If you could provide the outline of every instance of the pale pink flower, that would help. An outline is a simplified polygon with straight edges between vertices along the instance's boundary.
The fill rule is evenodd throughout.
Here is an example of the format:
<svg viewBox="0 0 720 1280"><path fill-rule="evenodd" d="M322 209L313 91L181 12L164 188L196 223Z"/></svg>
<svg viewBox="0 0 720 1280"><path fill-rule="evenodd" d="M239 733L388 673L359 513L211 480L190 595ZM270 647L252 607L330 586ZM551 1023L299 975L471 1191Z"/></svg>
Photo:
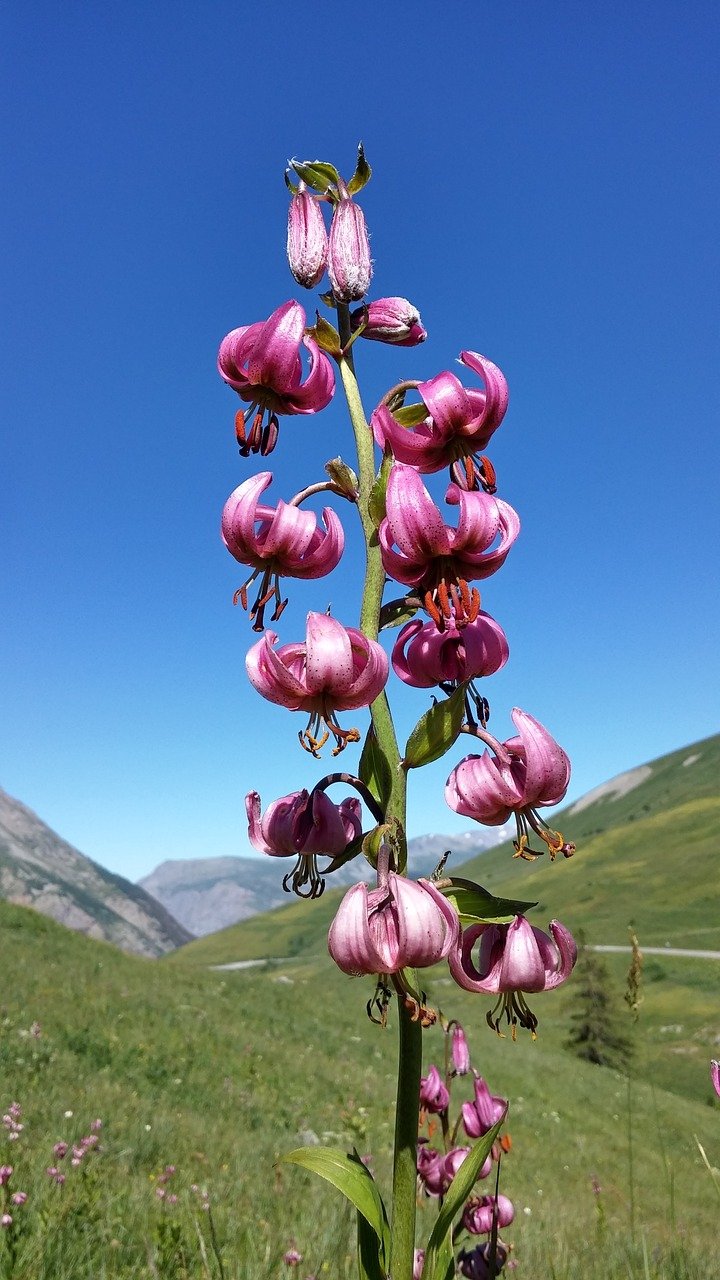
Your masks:
<svg viewBox="0 0 720 1280"><path fill-rule="evenodd" d="M714 1089L717 1095L720 1096L720 1061L715 1060L711 1060L711 1081Z"/></svg>
<svg viewBox="0 0 720 1280"><path fill-rule="evenodd" d="M280 307L265 321L234 329L221 342L217 366L222 377L251 407L237 415L236 426L241 455L248 456L251 452L265 455L271 452L277 440L278 426L277 415L313 414L326 407L334 393L334 375L330 361L310 335L305 332L305 312L297 302L289 301ZM301 343L310 354L310 368L306 380L302 381Z"/></svg>
<svg viewBox="0 0 720 1280"><path fill-rule="evenodd" d="M0 1166L0 1187L7 1185L13 1173L13 1166L5 1165Z"/></svg>
<svg viewBox="0 0 720 1280"><path fill-rule="evenodd" d="M344 549L344 534L340 519L331 508L325 507L322 514L324 529L319 528L316 514L280 500L275 508L261 503L259 498L272 482L272 472L260 472L233 490L223 509L220 535L233 558L255 570L235 595L247 609L247 589L259 578L259 588L250 615L255 630L263 630L265 607L272 598L275 602L272 620L277 622L287 602L280 597L279 576L310 580L330 573L337 565Z"/></svg>
<svg viewBox="0 0 720 1280"><path fill-rule="evenodd" d="M296 193L292 196L288 212L287 253L290 269L296 281L305 288L313 288L318 284L326 269L328 249L328 238L321 207L308 191L305 183L301 179Z"/></svg>
<svg viewBox="0 0 720 1280"><path fill-rule="evenodd" d="M399 346L415 346L425 341L427 334L421 322L419 312L408 300L398 297L389 297L374 300L354 310L350 317L352 330L356 331L363 326L360 336L365 339L383 342Z"/></svg>
<svg viewBox="0 0 720 1280"><path fill-rule="evenodd" d="M508 388L503 374L492 362L477 353L465 351L460 354L460 361L479 375L485 383L485 389L465 389L455 375L448 370L417 386L418 393L427 411L427 417L418 424L408 427L397 420L386 405L382 404L372 413L371 423L377 443L383 448L389 446L398 461L414 466L422 473L435 472L461 459L470 457L486 447L492 435L502 421L508 402Z"/></svg>
<svg viewBox="0 0 720 1280"><path fill-rule="evenodd" d="M11 1198L13 1204L17 1206L22 1206L27 1202L28 1194L22 1191L14 1192Z"/></svg>
<svg viewBox="0 0 720 1280"><path fill-rule="evenodd" d="M491 1095L487 1083L482 1077L478 1075L474 1082L474 1101L464 1103L461 1108L463 1125L468 1136L472 1138L479 1138L485 1134L505 1115L507 1108L507 1100L499 1096Z"/></svg>
<svg viewBox="0 0 720 1280"><path fill-rule="evenodd" d="M510 653L504 631L490 615L481 610L475 619L459 627L452 615L445 621L444 629L440 631L434 621L427 622L414 618L400 630L392 650L392 665L395 672L405 683L417 687L426 688L447 683L464 682L493 674L503 667Z"/></svg>
<svg viewBox="0 0 720 1280"><path fill-rule="evenodd" d="M283 880L284 888L291 880L294 891L301 896L316 897L322 892L324 881L318 871L316 857L320 855L334 856L344 851L348 844L360 836L362 829L360 801L354 797L347 798L336 806L324 792L301 790L280 798L270 804L262 817L260 795L253 791L246 796L246 810L248 821L248 837L254 848L272 856L294 856L297 860L293 869Z"/></svg>
<svg viewBox="0 0 720 1280"><path fill-rule="evenodd" d="M0 1217L0 1227L6 1228L12 1225L13 1220L12 1216L8 1213L3 1213Z"/></svg>
<svg viewBox="0 0 720 1280"><path fill-rule="evenodd" d="M511 924L476 924L462 930L459 940L449 953L448 960L451 973L457 984L469 991L497 995L498 999L492 1011L486 1015L489 1025L498 1032L502 1016L511 1026L514 1037L517 1024L535 1033L537 1019L527 1005L524 994L554 989L568 979L577 959L577 948L571 933L556 920L549 923L550 936L530 924L524 916L516 916ZM480 944L478 964L473 961L472 952L478 940Z"/></svg>
<svg viewBox="0 0 720 1280"><path fill-rule="evenodd" d="M566 844L561 834L550 829L535 811L538 806L555 805L564 798L570 779L570 762L568 756L540 723L518 707L510 713L520 735L494 747L494 754L468 755L453 769L446 783L445 799L452 810L487 825L502 825L514 813L517 827L516 855L531 858L538 853L530 847L530 828L547 844L552 859L559 851L569 857L574 851L574 845Z"/></svg>
<svg viewBox="0 0 720 1280"><path fill-rule="evenodd" d="M349 196L341 194L333 214L330 230L327 267L335 297L340 303L360 300L368 290L372 272L368 235L363 210Z"/></svg>
<svg viewBox="0 0 720 1280"><path fill-rule="evenodd" d="M296 1248L292 1247L286 1251L283 1259L286 1265L291 1266L297 1266L303 1261L303 1256Z"/></svg>
<svg viewBox="0 0 720 1280"><path fill-rule="evenodd" d="M519 532L520 524L517 514L509 504L482 491L467 492L451 482L446 491L446 503L460 507L457 529L447 525L414 468L396 462L391 469L386 492L386 515L378 529L383 566L390 577L414 588L425 597L425 606L439 624L452 613L457 623L472 621L479 615L480 599L477 590L469 593L467 582L486 578L502 566Z"/></svg>
<svg viewBox="0 0 720 1280"><path fill-rule="evenodd" d="M451 1049L454 1071L456 1075L461 1076L469 1073L471 1066L469 1049L463 1027L455 1021L452 1025L451 1040Z"/></svg>
<svg viewBox="0 0 720 1280"><path fill-rule="evenodd" d="M267 700L295 711L301 710L310 713L307 728L298 735L302 746L316 757L331 733L337 742L332 754L338 754L348 742L360 741L358 729L342 730L336 718L337 711L358 709L369 705L381 692L387 680L389 665L384 651L378 643L369 639L358 629L344 627L337 619L311 611L308 615L305 643L292 643L273 650L278 637L270 630L250 650L246 659L247 674L252 684Z"/></svg>
<svg viewBox="0 0 720 1280"><path fill-rule="evenodd" d="M458 918L452 906L430 881L422 879L416 882L390 872L385 882L373 889L362 883L351 888L342 900L328 934L328 950L342 971L352 976L363 974L396 974L404 968L424 968L439 962L456 944L458 933Z"/></svg>

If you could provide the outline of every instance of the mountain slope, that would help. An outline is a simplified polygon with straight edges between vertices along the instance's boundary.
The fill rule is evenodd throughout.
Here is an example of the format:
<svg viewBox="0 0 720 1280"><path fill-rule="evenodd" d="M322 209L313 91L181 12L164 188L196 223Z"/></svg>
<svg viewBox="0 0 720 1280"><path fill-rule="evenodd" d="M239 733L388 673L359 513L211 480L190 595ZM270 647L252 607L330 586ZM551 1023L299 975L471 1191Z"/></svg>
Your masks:
<svg viewBox="0 0 720 1280"><path fill-rule="evenodd" d="M258 856L167 860L138 882L142 887L166 907L170 913L195 935L205 935L287 903L289 898L282 888L282 877L292 869L293 860ZM479 828L455 837L431 834L409 841L409 863L412 875L417 878L431 874L445 851L454 843L464 856L472 856L498 843L506 833L504 829ZM365 864L355 859L332 876L332 886L349 886L365 876Z"/></svg>
<svg viewBox="0 0 720 1280"><path fill-rule="evenodd" d="M512 846L508 842L462 864L453 855L447 872L475 879L498 894L538 901L537 922L557 916L575 930L583 927L589 942L625 944L628 924L632 923L644 944L720 949L720 930L715 867L717 839L713 834L720 820L720 735L677 751L611 780L558 813L545 813L579 847L574 858L549 864L546 856L531 864L512 857ZM328 928L341 894L327 891L319 902L294 903L195 942L177 952L177 961L205 964L233 962L245 959L308 954L324 950Z"/></svg>
<svg viewBox="0 0 720 1280"><path fill-rule="evenodd" d="M30 907L71 928L97 939L108 941L125 950L148 956L159 956L190 940L193 936L143 889L97 865L56 834L27 807L0 790L0 897L12 903Z"/></svg>

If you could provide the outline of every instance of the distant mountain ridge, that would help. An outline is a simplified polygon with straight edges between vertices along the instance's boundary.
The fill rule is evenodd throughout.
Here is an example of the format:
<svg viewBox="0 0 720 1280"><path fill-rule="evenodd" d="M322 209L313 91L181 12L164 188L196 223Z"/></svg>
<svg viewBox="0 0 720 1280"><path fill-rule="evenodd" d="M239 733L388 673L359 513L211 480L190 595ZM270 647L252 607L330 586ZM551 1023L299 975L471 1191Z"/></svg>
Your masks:
<svg viewBox="0 0 720 1280"><path fill-rule="evenodd" d="M142 888L103 868L82 854L58 835L27 807L0 789L0 897L16 905L28 906L79 932L114 944L124 950L150 957L159 956L191 940L194 935L174 919L164 907Z"/></svg>
<svg viewBox="0 0 720 1280"><path fill-rule="evenodd" d="M292 858L230 856L226 857L165 861L137 883L166 907L171 914L196 936L203 936L288 903L289 899L282 887L282 879L292 868ZM408 842L409 865L413 877L430 876L446 850L452 849L454 866L485 851L508 837L508 827L484 828L455 835L433 834L418 837ZM368 877L369 870L365 859L358 859L341 868L328 879L328 889L345 887Z"/></svg>

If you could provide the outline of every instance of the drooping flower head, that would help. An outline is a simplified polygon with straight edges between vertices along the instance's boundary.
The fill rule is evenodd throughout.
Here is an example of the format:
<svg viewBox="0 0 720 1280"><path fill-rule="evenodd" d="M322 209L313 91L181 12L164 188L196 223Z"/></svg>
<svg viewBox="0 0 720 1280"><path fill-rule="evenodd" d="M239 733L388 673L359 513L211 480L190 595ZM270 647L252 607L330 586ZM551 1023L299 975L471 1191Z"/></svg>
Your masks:
<svg viewBox="0 0 720 1280"><path fill-rule="evenodd" d="M310 612L307 619L306 643L289 643L275 650L276 634L269 630L250 650L246 659L246 668L251 684L269 701L295 711L301 710L309 713L308 726L298 735L302 746L316 757L331 733L337 743L332 754L337 754L350 742L360 741L358 729L344 730L337 721L336 712L368 706L379 695L387 680L389 666L387 656L379 644L369 639L358 629L344 626L329 615Z"/></svg>
<svg viewBox="0 0 720 1280"><path fill-rule="evenodd" d="M479 1138L488 1132L506 1113L508 1104L507 1100L499 1096L491 1095L486 1081L480 1076L476 1076L474 1083L474 1101L462 1104L461 1112L463 1125L468 1136L472 1138Z"/></svg>
<svg viewBox="0 0 720 1280"><path fill-rule="evenodd" d="M469 1073L471 1068L470 1053L464 1030L460 1023L453 1021L448 1029L451 1035L451 1052L454 1071L455 1075L461 1076Z"/></svg>
<svg viewBox="0 0 720 1280"><path fill-rule="evenodd" d="M505 634L497 622L486 612L480 611L476 618L459 627L451 611L441 632L434 621L426 622L416 618L407 623L399 632L392 651L392 665L395 672L405 683L416 687L425 688L452 683L466 682L496 673L505 663L509 655L509 648Z"/></svg>
<svg viewBox="0 0 720 1280"><path fill-rule="evenodd" d="M427 1076L421 1078L420 1087L420 1109L433 1114L439 1114L446 1110L449 1104L450 1096L437 1068L431 1064Z"/></svg>
<svg viewBox="0 0 720 1280"><path fill-rule="evenodd" d="M393 975L406 968L427 968L445 958L457 942L458 918L453 907L429 880L421 879L416 882L389 871L386 877L380 875L378 887L372 890L365 884L354 885L344 896L328 934L328 949L339 968L349 975Z"/></svg>
<svg viewBox="0 0 720 1280"><path fill-rule="evenodd" d="M470 1147L453 1147L445 1155L428 1144L425 1138L419 1140L417 1155L418 1182L421 1188L428 1196L437 1197L445 1195L453 1179L470 1151ZM488 1155L477 1174L476 1182L486 1178L492 1170L493 1163L492 1156Z"/></svg>
<svg viewBox="0 0 720 1280"><path fill-rule="evenodd" d="M319 578L329 573L337 566L344 548L344 535L340 519L330 507L324 508L322 515L324 531L319 527L315 514L301 509L292 501L288 504L280 501L275 508L261 504L260 497L273 481L271 472L261 472L246 481L233 491L222 512L221 533L227 549L240 563L250 566L254 571L236 594L246 609L248 587L259 578L259 589L250 614L254 630L261 631L264 625L264 610L270 600L276 601L271 621L277 621L287 602L280 597L279 578L285 576L303 579Z"/></svg>
<svg viewBox="0 0 720 1280"><path fill-rule="evenodd" d="M559 851L567 857L574 853L574 845L566 843L560 833L552 830L537 813L537 807L555 805L563 799L570 780L570 762L568 756L540 723L519 708L513 708L511 715L520 735L501 744L496 742L493 752L467 756L453 769L446 783L445 799L451 809L486 825L502 825L514 813L517 827L516 856L532 859L539 853L530 846L530 830L534 831L547 846L553 859Z"/></svg>
<svg viewBox="0 0 720 1280"><path fill-rule="evenodd" d="M491 1268L492 1254L492 1243L488 1241L483 1244L479 1244L471 1250L461 1250L457 1259L460 1274L468 1280L491 1280L492 1275L497 1277L502 1270L509 1256L509 1248L500 1241L497 1242L494 1268Z"/></svg>
<svg viewBox="0 0 720 1280"><path fill-rule="evenodd" d="M491 361L474 352L463 351L459 360L479 375L485 383L485 389L465 388L453 373L446 371L427 381L418 383L417 390L428 415L418 423L406 426L390 409L387 404L381 403L371 416L371 423L376 440L382 449L389 445L397 461L416 467L420 473L430 473L469 459L473 465L455 467L453 474L466 488L481 487L485 462L473 459L487 444L504 417L508 401L507 383L501 372Z"/></svg>
<svg viewBox="0 0 720 1280"><path fill-rule="evenodd" d="M332 857L341 852L362 833L361 808L358 798L349 797L336 806L322 791L301 790L289 794L271 803L261 818L261 797L254 790L246 796L246 810L248 821L248 838L255 849L272 856L296 856L295 867L283 879L283 887L288 890L288 882L299 896L316 897L322 892L324 881L317 868L317 855Z"/></svg>
<svg viewBox="0 0 720 1280"><path fill-rule="evenodd" d="M471 1199L466 1205L462 1219L462 1224L469 1233L478 1235L491 1233L493 1226L493 1220L496 1219L498 1228L502 1229L510 1224L514 1218L514 1207L512 1202L502 1194L497 1196L489 1195Z"/></svg>
<svg viewBox="0 0 720 1280"><path fill-rule="evenodd" d="M387 574L395 580L415 588L439 628L443 629L451 615L458 627L475 620L480 612L480 598L477 589L470 590L467 582L488 577L502 566L519 532L520 524L517 514L509 504L482 491L466 492L453 483L448 486L445 501L460 508L457 529L447 525L414 468L396 462L391 469L386 492L386 514L378 530L383 565Z"/></svg>
<svg viewBox="0 0 720 1280"><path fill-rule="evenodd" d="M387 297L374 300L352 311L350 317L352 331L361 330L360 336L365 339L401 346L415 346L425 341L427 332L422 325L418 311L407 299L396 297Z"/></svg>
<svg viewBox="0 0 720 1280"><path fill-rule="evenodd" d="M527 1005L525 994L554 989L569 978L577 958L577 948L571 933L556 920L549 923L550 936L529 923L525 917L519 915L509 924L479 924L463 929L457 944L448 955L450 971L457 984L468 991L498 995L494 1008L486 1015L489 1026L499 1033L501 1020L504 1016L515 1038L517 1024L535 1034L537 1019ZM478 940L480 944L477 964L473 961L472 952Z"/></svg>
<svg viewBox="0 0 720 1280"><path fill-rule="evenodd" d="M275 446L278 432L278 415L310 414L324 409L334 394L334 377L331 362L310 335L305 333L305 312L297 302L289 301L282 305L265 321L234 329L222 341L218 357L218 368L222 377L251 407L236 416L236 430L241 454L246 457L251 453L269 454ZM302 343L310 354L310 370L304 382L300 351Z"/></svg>
<svg viewBox="0 0 720 1280"><path fill-rule="evenodd" d="M292 195L288 213L287 253L290 269L296 281L305 288L314 288L325 273L328 251L328 238L322 211L317 199L308 192L306 184L300 179L297 191Z"/></svg>

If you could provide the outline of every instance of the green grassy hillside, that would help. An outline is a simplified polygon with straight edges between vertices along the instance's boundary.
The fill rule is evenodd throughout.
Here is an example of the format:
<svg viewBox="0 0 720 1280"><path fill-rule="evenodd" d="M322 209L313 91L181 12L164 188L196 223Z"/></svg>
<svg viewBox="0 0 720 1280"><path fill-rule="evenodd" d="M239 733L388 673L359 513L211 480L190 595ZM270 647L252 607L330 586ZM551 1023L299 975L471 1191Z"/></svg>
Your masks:
<svg viewBox="0 0 720 1280"><path fill-rule="evenodd" d="M351 1223L340 1200L297 1170L273 1167L279 1155L310 1135L372 1153L376 1175L386 1183L391 1142L395 1036L368 1023L364 1009L371 984L343 977L325 956L298 958L292 963L228 973L134 958L66 930L31 912L0 903L0 962L3 972L0 1103L21 1102L26 1129L11 1151L0 1146L0 1164L11 1156L18 1185L29 1192L25 1262L16 1275L41 1280L148 1277L162 1222L175 1224L197 1256L197 1228L207 1231L190 1184L209 1189L228 1280L275 1280L282 1273L281 1256L293 1236L313 1273L330 1279L353 1276ZM510 1097L513 1150L505 1165L504 1184L519 1210L510 1232L526 1275L545 1274L550 1250L557 1280L582 1276L642 1276L618 1250L596 1252L596 1208L590 1178L599 1178L612 1237L627 1239L626 1084L615 1072L580 1063L559 1047L567 1025L563 993L537 997L540 1039L500 1040L484 1026L484 1000L459 992L440 967L429 978L429 996L466 1024L474 1059L496 1090ZM668 1183L661 1150L670 1156L686 1269L646 1273L699 1279L720 1276L712 1255L718 1200L693 1143L698 1132L715 1163L720 1163L720 1106L712 1102L704 1044L692 1063L697 1101L648 1086L643 1069L632 1090L639 1251L642 1231L659 1254L673 1243ZM46 1178L53 1142L78 1138L95 1115L103 1118L102 1149L93 1172L69 1179L62 1193ZM718 1003L701 966L692 976L676 962L665 971L672 983L688 979L693 1001ZM167 1163L177 1165L178 1206L163 1208L155 1197L158 1175ZM441 1054L440 1032L431 1029L426 1039L427 1062ZM179 1275L215 1275L198 1264ZM40 1024L40 1038L27 1033L34 1020ZM52 1231L42 1229L42 1213L49 1215Z"/></svg>

